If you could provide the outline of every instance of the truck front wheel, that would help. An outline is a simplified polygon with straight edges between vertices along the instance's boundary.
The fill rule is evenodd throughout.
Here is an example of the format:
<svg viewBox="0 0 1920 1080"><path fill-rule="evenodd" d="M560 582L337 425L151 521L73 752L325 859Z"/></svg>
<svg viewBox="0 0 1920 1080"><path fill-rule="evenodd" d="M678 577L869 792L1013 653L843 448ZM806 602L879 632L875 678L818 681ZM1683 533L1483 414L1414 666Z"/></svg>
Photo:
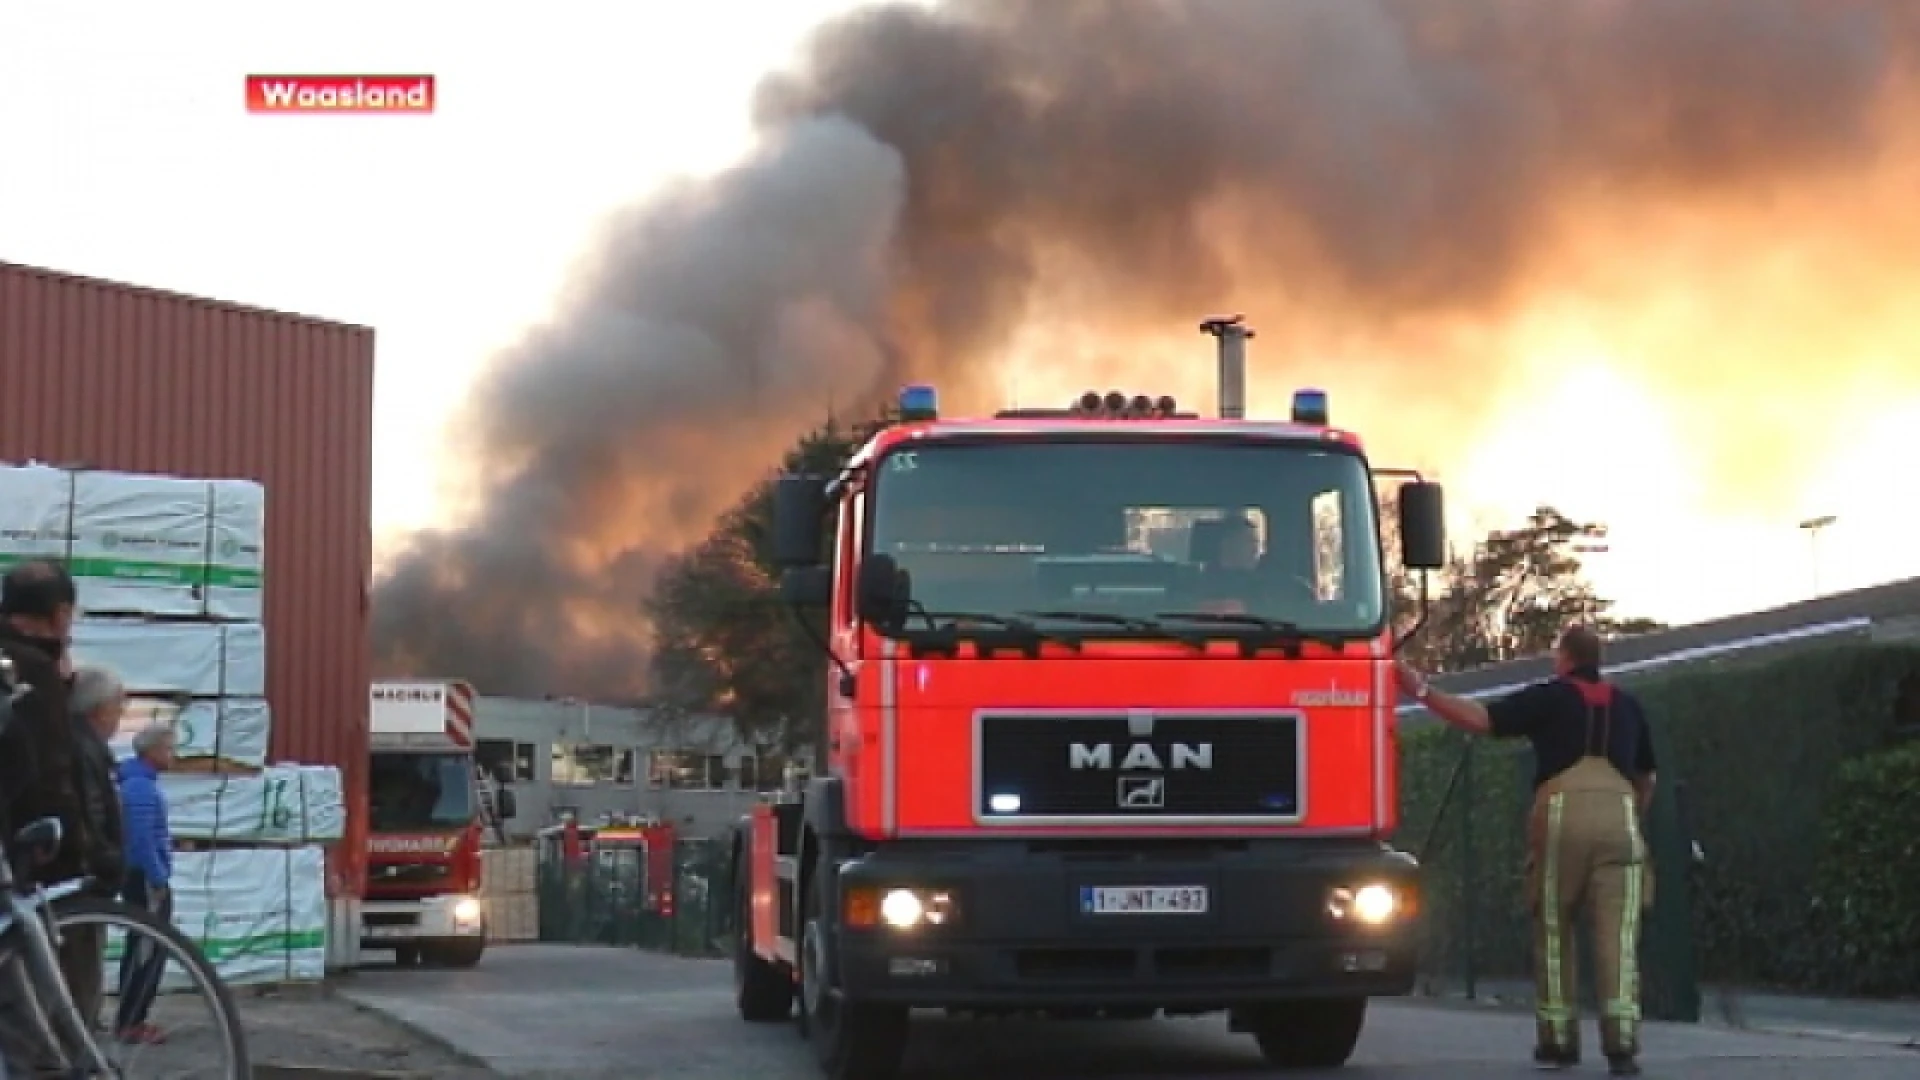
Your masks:
<svg viewBox="0 0 1920 1080"><path fill-rule="evenodd" d="M748 876L749 868L743 859L735 867L735 883L737 918L734 965L737 1010L747 1023L772 1023L787 1019L793 1011L795 992L792 979L786 972L758 956L754 949L752 900L753 884Z"/></svg>
<svg viewBox="0 0 1920 1080"><path fill-rule="evenodd" d="M892 1080L901 1069L911 1020L907 1008L863 1002L846 997L838 985L830 928L822 913L829 909L823 894L828 890L830 869L817 866L804 901L800 954L802 1022L828 1080Z"/></svg>
<svg viewBox="0 0 1920 1080"><path fill-rule="evenodd" d="M1341 1068L1355 1051L1364 1023L1368 1002L1364 997L1263 1004L1243 1009L1237 1028L1251 1032L1268 1062L1277 1067L1293 1069Z"/></svg>

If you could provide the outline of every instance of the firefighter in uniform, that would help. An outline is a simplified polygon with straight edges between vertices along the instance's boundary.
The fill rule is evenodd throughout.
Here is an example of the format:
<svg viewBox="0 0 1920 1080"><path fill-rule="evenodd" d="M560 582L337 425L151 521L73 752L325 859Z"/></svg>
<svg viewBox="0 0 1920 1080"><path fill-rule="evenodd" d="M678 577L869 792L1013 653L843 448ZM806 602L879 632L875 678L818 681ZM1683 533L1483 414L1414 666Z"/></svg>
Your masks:
<svg viewBox="0 0 1920 1080"><path fill-rule="evenodd" d="M1614 1076L1638 1076L1639 942L1642 915L1651 901L1650 861L1640 822L1653 794L1656 764L1648 722L1636 698L1600 678L1601 640L1592 629L1575 626L1562 633L1555 650L1555 676L1485 705L1431 688L1422 674L1403 663L1397 668L1400 689L1450 725L1468 733L1530 740L1538 765L1528 831L1527 897L1534 925L1538 1039L1534 1061L1544 1068L1571 1068L1579 1063L1578 1000L1573 929L1583 911L1591 919L1603 1048Z"/></svg>

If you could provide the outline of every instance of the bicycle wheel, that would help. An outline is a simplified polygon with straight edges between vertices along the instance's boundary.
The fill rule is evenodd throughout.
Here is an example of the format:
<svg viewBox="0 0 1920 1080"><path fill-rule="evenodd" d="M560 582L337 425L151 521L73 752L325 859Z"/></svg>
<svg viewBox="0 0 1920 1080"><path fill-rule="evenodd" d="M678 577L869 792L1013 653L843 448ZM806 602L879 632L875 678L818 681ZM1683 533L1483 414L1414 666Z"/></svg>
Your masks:
<svg viewBox="0 0 1920 1080"><path fill-rule="evenodd" d="M229 989L199 947L168 922L138 906L97 897L69 896L53 902L52 918L67 948L87 948L89 939L101 943L101 990L94 1016L84 1016L115 1077L205 1077L211 1080L250 1080L252 1071L239 1013ZM70 1055L75 1061L86 1061L82 1048L72 1047Z"/></svg>

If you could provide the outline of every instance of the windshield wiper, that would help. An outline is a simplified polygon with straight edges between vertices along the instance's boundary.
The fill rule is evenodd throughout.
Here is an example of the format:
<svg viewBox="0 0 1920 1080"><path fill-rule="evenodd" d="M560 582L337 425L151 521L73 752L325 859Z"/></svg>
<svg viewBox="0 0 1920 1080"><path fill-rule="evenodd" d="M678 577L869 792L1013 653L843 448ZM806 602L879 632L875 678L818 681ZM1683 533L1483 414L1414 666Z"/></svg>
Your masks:
<svg viewBox="0 0 1920 1080"><path fill-rule="evenodd" d="M979 623L998 629L1008 630L1020 633L1038 633L1038 628L1024 619L988 613L959 611L930 611L916 607L911 614L926 623L928 629L959 629L958 623L968 622ZM943 626L938 620L946 620Z"/></svg>
<svg viewBox="0 0 1920 1080"><path fill-rule="evenodd" d="M1155 619L1106 612L1067 610L1037 610L1018 612L1021 616L1034 619L1052 619L1108 626L1165 637L1203 650L1206 644L1203 638L1172 629Z"/></svg>
<svg viewBox="0 0 1920 1080"><path fill-rule="evenodd" d="M1174 619L1192 622L1255 627L1277 633L1300 634L1301 630L1298 624L1285 620L1241 612L1178 611L1156 613L1156 619Z"/></svg>
<svg viewBox="0 0 1920 1080"><path fill-rule="evenodd" d="M932 611L916 607L911 614L924 622L928 631L937 634L960 636L970 632L959 623L972 622L1017 635L1032 641L1046 640L1077 649L1078 642L1045 632L1025 618L981 612L955 611Z"/></svg>
<svg viewBox="0 0 1920 1080"><path fill-rule="evenodd" d="M1273 641L1295 646L1307 640L1335 648L1343 647L1347 639L1338 633L1305 631L1296 622L1243 612L1177 611L1156 613L1157 618L1227 626L1241 626L1265 632L1252 643L1262 640Z"/></svg>

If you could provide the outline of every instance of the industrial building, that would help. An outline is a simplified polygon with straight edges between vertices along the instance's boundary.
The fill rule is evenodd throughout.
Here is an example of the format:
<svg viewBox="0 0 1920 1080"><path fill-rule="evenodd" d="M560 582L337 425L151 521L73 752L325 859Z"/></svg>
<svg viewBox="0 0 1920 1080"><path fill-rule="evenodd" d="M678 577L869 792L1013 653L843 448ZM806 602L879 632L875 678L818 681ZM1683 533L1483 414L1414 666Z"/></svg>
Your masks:
<svg viewBox="0 0 1920 1080"><path fill-rule="evenodd" d="M786 762L741 741L730 718L714 716L673 717L657 709L605 706L569 700L533 700L481 696L476 706L475 732L479 757L497 775L510 776L518 812L507 824L509 838L525 839L571 815L584 824L612 815L653 816L673 823L684 838L714 835L741 815L764 793L781 788Z"/></svg>

